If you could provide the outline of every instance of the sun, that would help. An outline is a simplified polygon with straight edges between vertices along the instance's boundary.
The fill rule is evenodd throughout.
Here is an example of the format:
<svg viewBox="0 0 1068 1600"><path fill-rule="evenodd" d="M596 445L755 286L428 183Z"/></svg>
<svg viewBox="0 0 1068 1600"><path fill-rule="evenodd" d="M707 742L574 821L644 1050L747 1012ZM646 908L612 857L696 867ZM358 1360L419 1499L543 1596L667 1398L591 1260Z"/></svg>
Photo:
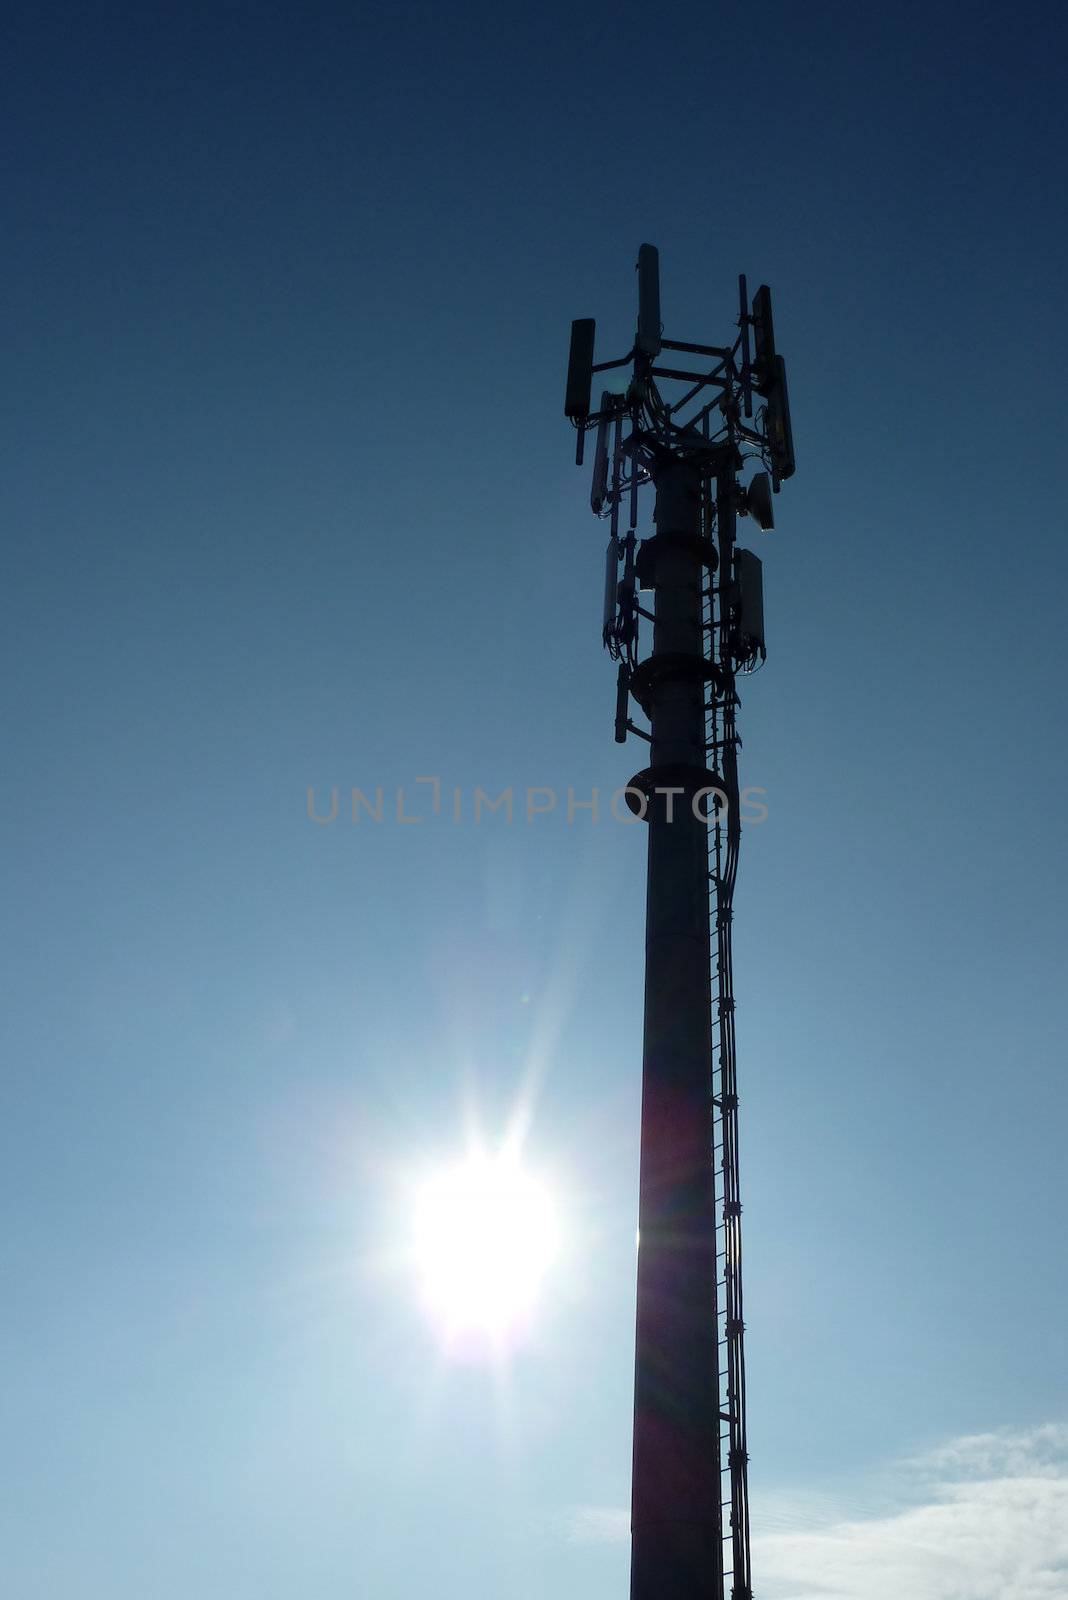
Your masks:
<svg viewBox="0 0 1068 1600"><path fill-rule="evenodd" d="M499 1347L527 1326L548 1269L557 1251L556 1211L546 1187L522 1170L514 1156L477 1154L428 1178L418 1190L415 1207L414 1252L424 1305L450 1343L487 1343Z"/></svg>

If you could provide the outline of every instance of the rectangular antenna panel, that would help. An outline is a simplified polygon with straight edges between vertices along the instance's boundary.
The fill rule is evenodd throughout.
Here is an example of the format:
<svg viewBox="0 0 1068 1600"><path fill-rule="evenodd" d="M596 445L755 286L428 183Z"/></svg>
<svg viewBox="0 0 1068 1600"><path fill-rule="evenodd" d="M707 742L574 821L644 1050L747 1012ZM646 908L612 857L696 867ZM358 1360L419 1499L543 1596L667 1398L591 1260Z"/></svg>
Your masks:
<svg viewBox="0 0 1068 1600"><path fill-rule="evenodd" d="M795 457L786 378L785 365L782 356L776 356L774 364L774 382L768 393L767 410L767 429L773 469L777 479L788 479L795 471Z"/></svg>
<svg viewBox="0 0 1068 1600"><path fill-rule="evenodd" d="M744 659L756 653L763 657L765 652L762 565L760 558L750 550L738 546L734 553L735 578L738 592L738 656Z"/></svg>
<svg viewBox="0 0 1068 1600"><path fill-rule="evenodd" d="M620 542L613 534L609 541L606 554L606 562L603 619L603 631L615 625L617 608L618 570L621 551Z"/></svg>
<svg viewBox="0 0 1068 1600"><path fill-rule="evenodd" d="M636 346L639 352L653 359L660 355L661 345L660 284L659 277L659 254L655 245L641 244L639 251L637 267L638 277L639 309Z"/></svg>
<svg viewBox="0 0 1068 1600"><path fill-rule="evenodd" d="M776 355L770 290L767 285L762 285L754 296L752 306L754 330L754 360L753 383L758 392L767 396L774 381L774 368Z"/></svg>
<svg viewBox="0 0 1068 1600"><path fill-rule="evenodd" d="M608 473L608 437L610 422L611 395L606 390L601 399L601 412L597 427L591 495L591 507L595 515L600 515L607 495Z"/></svg>
<svg viewBox="0 0 1068 1600"><path fill-rule="evenodd" d="M746 276L742 273L739 277L739 290L740 312L739 322L741 353L741 372L744 414L747 418L752 416L752 380L749 333L750 317Z"/></svg>
<svg viewBox="0 0 1068 1600"><path fill-rule="evenodd" d="M627 727L629 715L629 674L626 666L622 662L618 668L617 680L617 695L615 725L615 742L625 744L627 736Z"/></svg>
<svg viewBox="0 0 1068 1600"><path fill-rule="evenodd" d="M574 421L584 421L589 417L591 392L595 334L595 319L574 319L572 326L564 410L567 417Z"/></svg>

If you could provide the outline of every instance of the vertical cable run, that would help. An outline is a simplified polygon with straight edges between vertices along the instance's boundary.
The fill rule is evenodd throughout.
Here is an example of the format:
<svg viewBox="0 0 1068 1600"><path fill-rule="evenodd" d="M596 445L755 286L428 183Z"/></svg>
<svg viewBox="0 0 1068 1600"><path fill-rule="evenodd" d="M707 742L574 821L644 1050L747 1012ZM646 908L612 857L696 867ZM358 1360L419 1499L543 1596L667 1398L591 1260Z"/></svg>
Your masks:
<svg viewBox="0 0 1068 1600"><path fill-rule="evenodd" d="M706 611L708 656L717 670L707 708L707 735L710 763L721 775L725 802L717 805L709 840L710 918L715 950L712 1083L714 1116L713 1157L717 1170L717 1303L723 1306L721 1402L721 1510L730 1513L723 1531L724 1577L730 1576L732 1600L752 1600L748 1490L738 1108L732 939L733 894L737 875L740 840L740 799L737 768L736 692L732 645L732 598L734 534L733 473L723 472L717 482L718 574L710 586Z"/></svg>

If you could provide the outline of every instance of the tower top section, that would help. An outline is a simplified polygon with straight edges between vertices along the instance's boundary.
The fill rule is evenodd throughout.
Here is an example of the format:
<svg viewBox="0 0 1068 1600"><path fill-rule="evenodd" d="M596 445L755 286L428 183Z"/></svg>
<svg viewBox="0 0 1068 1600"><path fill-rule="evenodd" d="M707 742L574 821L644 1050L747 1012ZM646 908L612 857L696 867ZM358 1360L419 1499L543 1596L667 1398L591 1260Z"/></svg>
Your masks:
<svg viewBox="0 0 1068 1600"><path fill-rule="evenodd" d="M731 345L717 346L666 337L661 316L659 251L647 242L639 247L637 263L637 318L633 346L623 357L595 361L596 327L593 317L572 322L564 411L577 430L576 463L583 464L586 433L595 429L600 449L594 463L594 510L599 515L612 508L607 481L600 492L597 483L612 423L629 419L625 480L648 481L666 456L694 458L711 473L720 471L725 461L737 472L748 457L760 461L774 493L796 471L785 365L776 348L770 288L762 284L750 302L745 275L740 276L737 332ZM618 374L603 390L594 406L595 379L610 372ZM769 502L761 487L756 496L765 512Z"/></svg>

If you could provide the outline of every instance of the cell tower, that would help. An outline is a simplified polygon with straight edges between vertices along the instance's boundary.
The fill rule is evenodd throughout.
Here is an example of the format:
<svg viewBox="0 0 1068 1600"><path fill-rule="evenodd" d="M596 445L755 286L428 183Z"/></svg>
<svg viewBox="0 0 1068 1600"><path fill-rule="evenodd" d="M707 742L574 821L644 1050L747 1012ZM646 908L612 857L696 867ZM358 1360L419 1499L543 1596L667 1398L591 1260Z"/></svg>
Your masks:
<svg viewBox="0 0 1068 1600"><path fill-rule="evenodd" d="M732 958L732 917L740 838L737 678L758 669L765 657L761 561L735 542L739 515L765 532L773 527L772 495L795 468L784 364L776 350L769 289L760 287L750 306L745 277L739 279L738 335L727 348L664 338L661 324L658 251L643 243L638 256L638 319L634 346L623 359L594 362L594 319L573 322L564 412L578 429L576 463L582 464L587 431L595 431L591 509L609 522L603 640L618 669L614 737L622 744L631 733L650 744L650 760L625 791L629 806L649 827L633 1459L631 1600L751 1600L737 1087ZM655 487L654 533L638 542L640 490ZM596 409L590 409L594 374L614 373ZM651 651L638 648L642 621L652 625ZM632 703L649 722L647 731L631 718ZM749 463L760 467L744 486L739 477ZM667 364L681 356L695 371Z"/></svg>

